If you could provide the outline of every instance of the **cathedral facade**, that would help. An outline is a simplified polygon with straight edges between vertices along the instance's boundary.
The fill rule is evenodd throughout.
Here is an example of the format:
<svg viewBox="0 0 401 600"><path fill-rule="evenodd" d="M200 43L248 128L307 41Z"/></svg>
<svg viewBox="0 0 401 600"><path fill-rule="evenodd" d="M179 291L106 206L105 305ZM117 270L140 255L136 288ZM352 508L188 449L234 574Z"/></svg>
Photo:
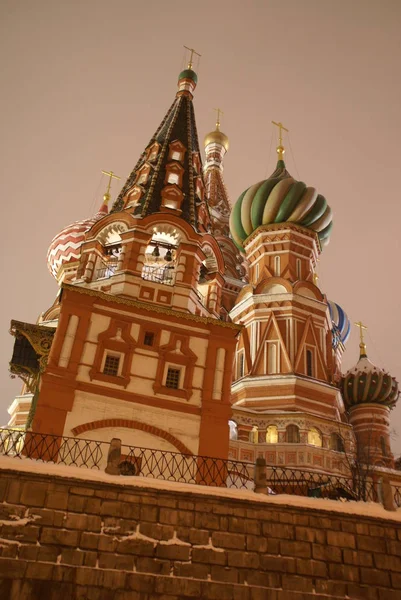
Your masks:
<svg viewBox="0 0 401 600"><path fill-rule="evenodd" d="M316 264L332 232L332 211L325 198L313 187L294 179L285 168L282 126L279 122L278 166L269 178L250 185L231 207L223 176L223 162L230 142L221 129L219 112L215 130L204 137L205 162L201 155L192 100L198 79L191 65L179 74L177 91L172 104L138 160L114 203L110 206L110 185L95 216L68 226L55 236L48 251L48 268L61 287L55 301L35 325L13 321L11 331L16 340L10 370L24 380L24 391L10 406L10 426L26 428L34 432L108 441L117 436L125 444L189 454L252 461L262 456L268 464L313 469L330 473L346 473L347 463L343 456L355 456L359 449L369 449L370 460L383 467L394 467L389 435L389 414L398 397L398 383L386 372L369 362L361 330L361 355L356 367L342 375L341 363L351 324L343 309L325 295L318 282Z"/></svg>

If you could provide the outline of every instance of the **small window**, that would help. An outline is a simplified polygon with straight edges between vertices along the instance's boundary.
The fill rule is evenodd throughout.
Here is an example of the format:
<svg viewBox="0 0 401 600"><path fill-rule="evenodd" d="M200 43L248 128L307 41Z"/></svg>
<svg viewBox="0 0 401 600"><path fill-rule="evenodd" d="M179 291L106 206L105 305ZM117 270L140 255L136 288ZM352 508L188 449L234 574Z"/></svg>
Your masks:
<svg viewBox="0 0 401 600"><path fill-rule="evenodd" d="M237 440L238 438L238 430L236 422L232 420L229 420L228 425L229 423L229 439L232 440Z"/></svg>
<svg viewBox="0 0 401 600"><path fill-rule="evenodd" d="M144 339L144 345L151 346L153 346L154 342L154 337L156 335L152 332L145 332Z"/></svg>
<svg viewBox="0 0 401 600"><path fill-rule="evenodd" d="M176 173L172 173L171 171L168 175L168 180L167 178L168 183L178 185L179 183L179 175Z"/></svg>
<svg viewBox="0 0 401 600"><path fill-rule="evenodd" d="M313 355L311 350L306 350L306 367L307 375L311 377L313 376Z"/></svg>
<svg viewBox="0 0 401 600"><path fill-rule="evenodd" d="M339 452L343 452L345 451L342 437L338 434L336 433L332 433L330 439L330 446L332 450Z"/></svg>
<svg viewBox="0 0 401 600"><path fill-rule="evenodd" d="M179 388L180 376L180 369L175 368L171 368L169 367L167 372L166 383L166 387L174 389L178 389Z"/></svg>
<svg viewBox="0 0 401 600"><path fill-rule="evenodd" d="M300 279L301 279L301 261L300 259L296 259L296 268L297 278Z"/></svg>
<svg viewBox="0 0 401 600"><path fill-rule="evenodd" d="M147 179L147 173L145 172L143 173L141 173L138 179L137 183L140 184L145 183Z"/></svg>
<svg viewBox="0 0 401 600"><path fill-rule="evenodd" d="M271 425L267 427L266 436L266 442L269 443L277 443L278 441L278 430L277 426L273 425Z"/></svg>
<svg viewBox="0 0 401 600"><path fill-rule="evenodd" d="M103 370L103 374L109 375L112 376L117 376L118 374L119 365L120 361L120 356L112 355L107 353Z"/></svg>
<svg viewBox="0 0 401 600"><path fill-rule="evenodd" d="M275 256L274 261L274 266L275 276L277 276L277 277L281 275L281 261L280 256Z"/></svg>
<svg viewBox="0 0 401 600"><path fill-rule="evenodd" d="M249 441L252 443L258 443L258 428L255 424L252 428L252 429L249 434Z"/></svg>
<svg viewBox="0 0 401 600"><path fill-rule="evenodd" d="M310 444L318 447L322 447L323 444L322 439L322 435L318 429L313 427L308 431L308 444Z"/></svg>
<svg viewBox="0 0 401 600"><path fill-rule="evenodd" d="M174 160L181 161L182 159L182 153L177 151L172 151L170 155L171 159Z"/></svg>
<svg viewBox="0 0 401 600"><path fill-rule="evenodd" d="M237 355L237 378L240 378L244 376L244 352L239 352Z"/></svg>
<svg viewBox="0 0 401 600"><path fill-rule="evenodd" d="M286 442L291 443L298 443L300 442L299 429L296 425L288 425L286 429Z"/></svg>
<svg viewBox="0 0 401 600"><path fill-rule="evenodd" d="M382 436L380 436L380 442L381 452L383 456L387 456L387 449L385 441L385 438Z"/></svg>
<svg viewBox="0 0 401 600"><path fill-rule="evenodd" d="M255 283L257 283L259 279L259 264L258 262L255 266Z"/></svg>

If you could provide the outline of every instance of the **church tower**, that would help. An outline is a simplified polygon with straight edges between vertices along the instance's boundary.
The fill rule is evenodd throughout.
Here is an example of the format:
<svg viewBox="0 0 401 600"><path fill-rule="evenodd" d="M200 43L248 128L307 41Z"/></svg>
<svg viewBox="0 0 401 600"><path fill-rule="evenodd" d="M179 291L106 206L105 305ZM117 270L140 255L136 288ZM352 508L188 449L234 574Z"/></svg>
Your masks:
<svg viewBox="0 0 401 600"><path fill-rule="evenodd" d="M180 73L174 101L141 155L111 209L107 210L107 197L98 214L90 221L81 222L63 230L52 242L48 257L51 271L62 287L51 316L59 321L53 337L46 367L41 374L32 425L32 431L103 440L119 437L126 444L226 458L228 454L228 422L231 412L230 398L231 370L240 326L221 319L225 267L223 253L214 235L210 234L211 216L207 200L193 105L197 76L192 69L192 52L189 67Z"/></svg>
<svg viewBox="0 0 401 600"><path fill-rule="evenodd" d="M232 390L233 412L231 454L238 459L253 460L258 456L264 456L269 464L298 465L337 470L341 469L340 460L331 450L341 450L342 437L348 440L350 427L345 424L344 409L340 391L335 383L339 376L339 363L348 332L343 329L343 323L333 323L327 299L317 284L316 264L323 247L328 243L332 226L332 212L325 199L314 188L295 180L286 169L282 141L283 126L279 123L278 161L276 169L268 179L252 185L242 193L233 208L230 219L230 230L237 247L244 253L249 264L249 284L243 288L230 315L233 321L244 326L237 349ZM339 331L339 325L343 330L334 343L333 330Z"/></svg>

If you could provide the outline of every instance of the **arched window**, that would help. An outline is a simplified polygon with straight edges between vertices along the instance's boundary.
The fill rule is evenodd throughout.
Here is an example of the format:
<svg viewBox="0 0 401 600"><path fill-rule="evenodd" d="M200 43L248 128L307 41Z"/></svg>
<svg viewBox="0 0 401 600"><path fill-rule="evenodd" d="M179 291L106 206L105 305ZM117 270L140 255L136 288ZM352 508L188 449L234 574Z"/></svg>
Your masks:
<svg viewBox="0 0 401 600"><path fill-rule="evenodd" d="M380 436L380 444L381 452L383 456L387 456L387 449L384 436Z"/></svg>
<svg viewBox="0 0 401 600"><path fill-rule="evenodd" d="M249 434L249 441L252 443L258 443L258 428L255 424L252 428L252 429Z"/></svg>
<svg viewBox="0 0 401 600"><path fill-rule="evenodd" d="M313 375L313 355L312 351L307 349L306 352L306 369L307 375L312 377Z"/></svg>
<svg viewBox="0 0 401 600"><path fill-rule="evenodd" d="M335 451L339 452L343 452L345 451L342 437L338 434L336 433L332 433L330 439L330 448Z"/></svg>
<svg viewBox="0 0 401 600"><path fill-rule="evenodd" d="M274 261L274 266L275 276L280 276L281 274L281 261L280 256L275 256Z"/></svg>
<svg viewBox="0 0 401 600"><path fill-rule="evenodd" d="M286 442L291 443L299 443L300 439L298 426L291 424L286 427Z"/></svg>
<svg viewBox="0 0 401 600"><path fill-rule="evenodd" d="M244 376L245 358L244 351L241 351L237 353L237 377L238 379Z"/></svg>
<svg viewBox="0 0 401 600"><path fill-rule="evenodd" d="M258 262L255 266L255 275L254 282L257 283L259 278L259 264Z"/></svg>
<svg viewBox="0 0 401 600"><path fill-rule="evenodd" d="M314 445L315 446L322 447L323 444L322 435L318 429L313 427L308 431L308 444Z"/></svg>
<svg viewBox="0 0 401 600"><path fill-rule="evenodd" d="M228 421L229 427L229 439L232 440L237 440L238 438L238 430L236 422L232 420L230 420Z"/></svg>
<svg viewBox="0 0 401 600"><path fill-rule="evenodd" d="M278 360L277 343L273 341L274 342L267 342L267 374L277 374L279 370L278 365Z"/></svg>
<svg viewBox="0 0 401 600"><path fill-rule="evenodd" d="M266 442L269 443L277 443L278 441L278 431L277 426L273 425L271 425L267 427L266 434Z"/></svg>

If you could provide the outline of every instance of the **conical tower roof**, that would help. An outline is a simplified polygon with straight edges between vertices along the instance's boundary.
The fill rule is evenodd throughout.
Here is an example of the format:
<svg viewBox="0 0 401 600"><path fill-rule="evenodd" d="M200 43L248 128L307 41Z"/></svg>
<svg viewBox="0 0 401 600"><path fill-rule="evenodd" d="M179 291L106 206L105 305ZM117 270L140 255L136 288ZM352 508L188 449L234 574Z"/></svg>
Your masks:
<svg viewBox="0 0 401 600"><path fill-rule="evenodd" d="M127 180L110 212L129 210L137 217L143 217L160 212L163 205L163 193L167 186L175 186L182 199L180 206L180 217L184 219L197 230L204 229L199 221L199 206L204 203L204 185L193 103L193 94L197 81L197 74L190 67L181 72L178 79L178 90L175 98L160 125L150 140ZM134 193L136 200L133 206L129 199Z"/></svg>

